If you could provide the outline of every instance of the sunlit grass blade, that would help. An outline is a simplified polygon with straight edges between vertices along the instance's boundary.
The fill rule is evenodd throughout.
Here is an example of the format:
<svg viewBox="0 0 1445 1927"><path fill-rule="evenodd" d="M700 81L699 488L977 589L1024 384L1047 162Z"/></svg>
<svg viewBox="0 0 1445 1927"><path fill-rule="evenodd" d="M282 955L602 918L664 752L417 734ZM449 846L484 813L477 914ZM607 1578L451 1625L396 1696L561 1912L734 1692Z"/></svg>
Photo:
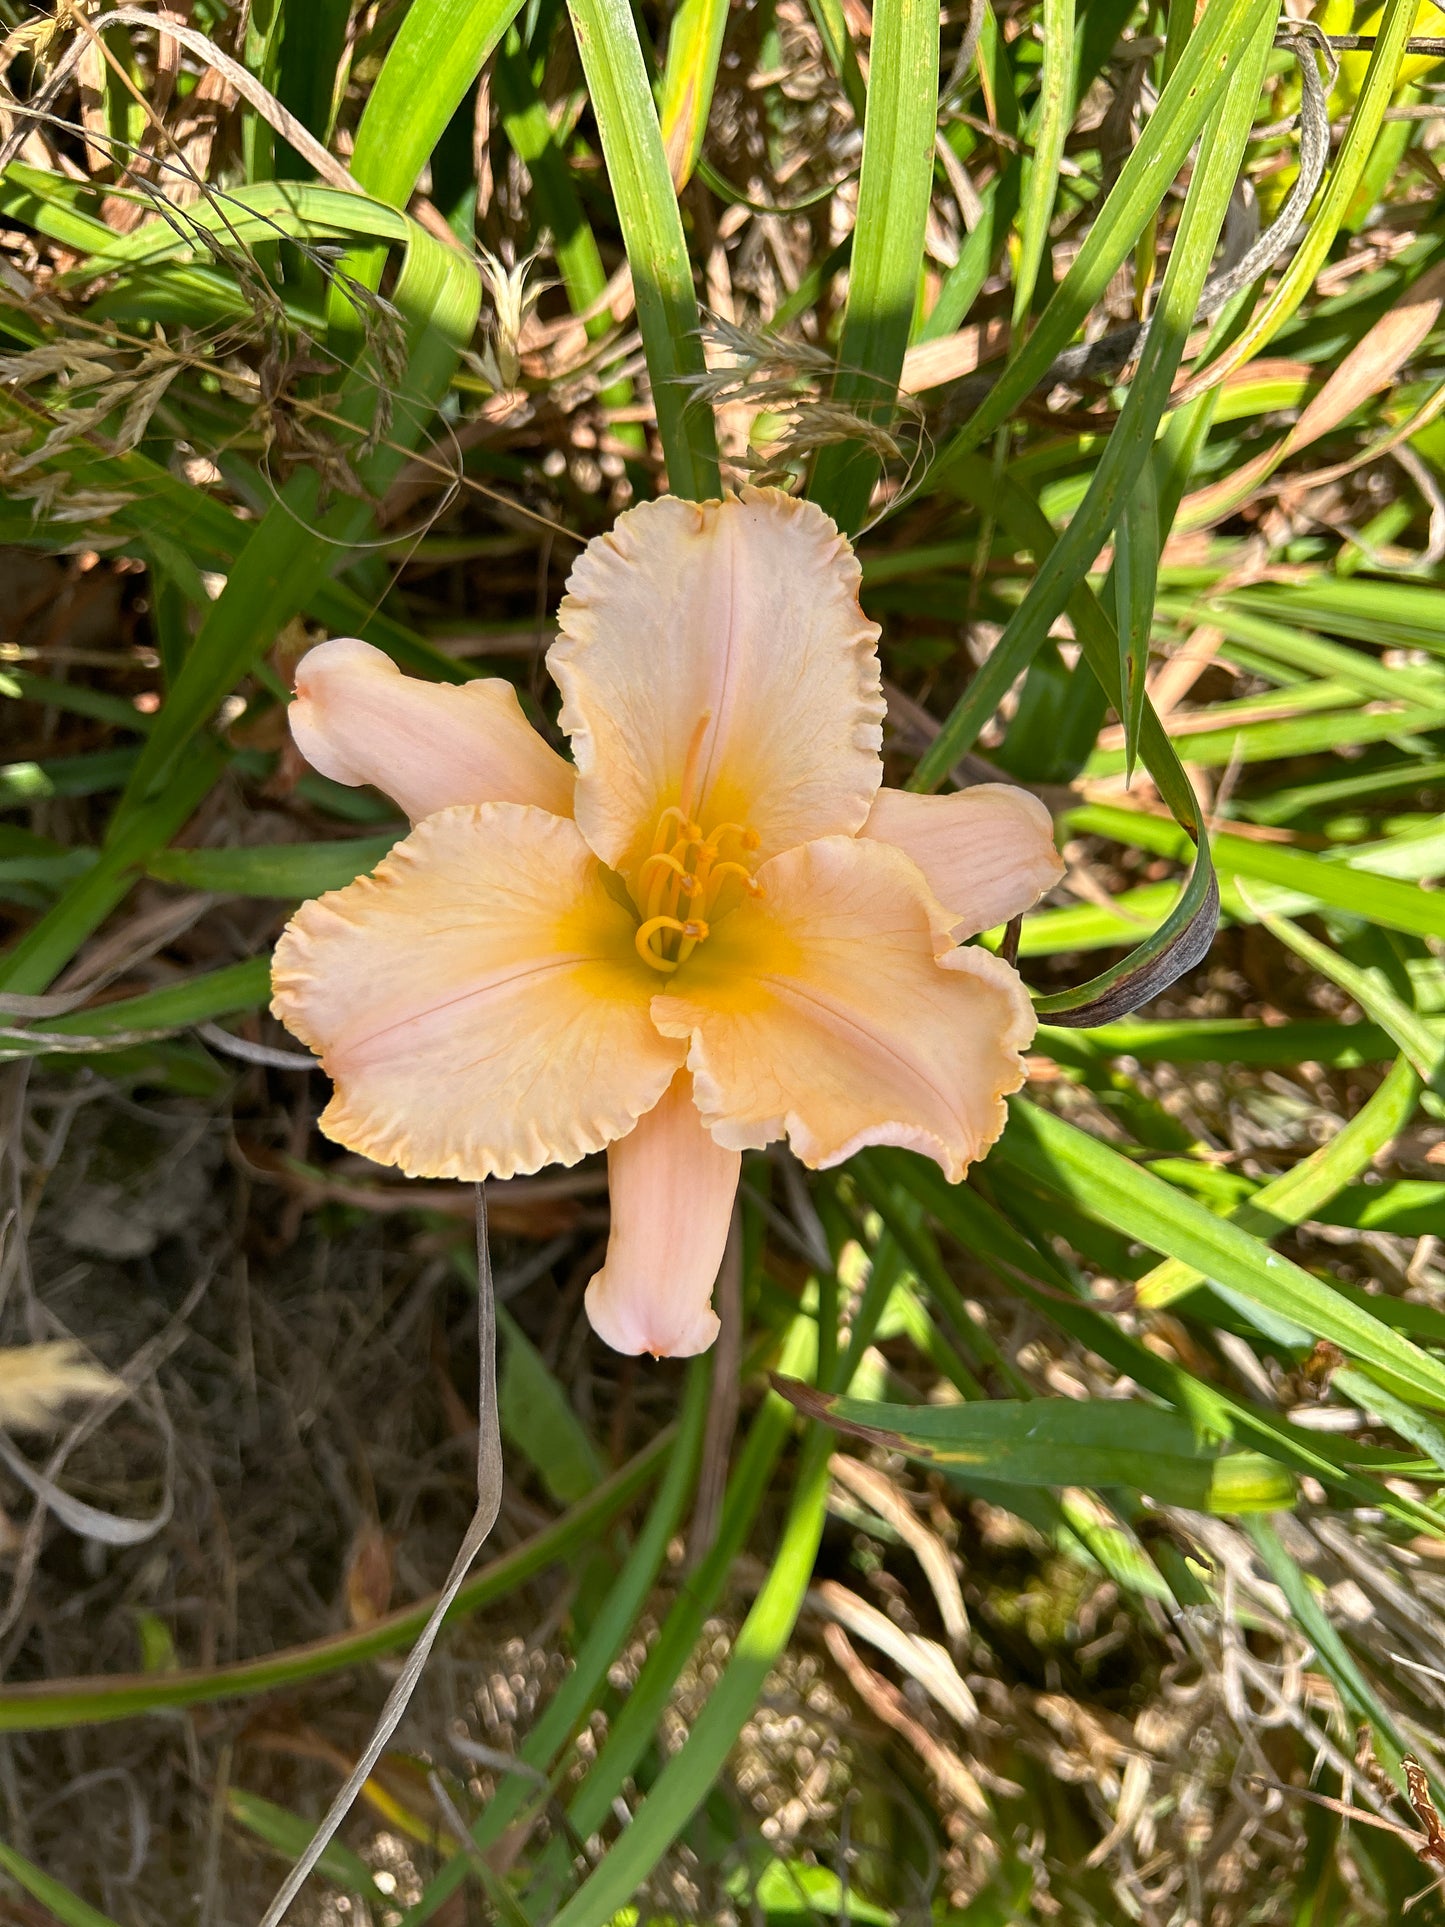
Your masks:
<svg viewBox="0 0 1445 1927"><path fill-rule="evenodd" d="M1331 1139L1281 1176L1260 1187L1230 1215L1232 1221L1252 1235L1269 1240L1315 1214L1373 1162L1401 1132L1415 1110L1421 1083L1408 1062L1401 1058L1368 1101ZM1134 1289L1139 1303L1157 1307L1167 1304L1202 1281L1203 1274L1171 1258L1140 1279Z"/></svg>
<svg viewBox="0 0 1445 1927"><path fill-rule="evenodd" d="M1392 99L1406 41L1416 18L1416 0L1388 0L1382 15L1362 87L1305 236L1278 283L1240 336L1208 370L1207 380L1215 381L1259 352L1301 306L1344 223Z"/></svg>
<svg viewBox="0 0 1445 1927"><path fill-rule="evenodd" d="M1421 1082L1445 1095L1445 1043L1419 1015L1400 1000L1379 975L1359 968L1286 918L1259 911L1260 921L1278 940L1346 992L1394 1039Z"/></svg>
<svg viewBox="0 0 1445 1927"><path fill-rule="evenodd" d="M522 0L415 0L406 11L372 87L358 125L350 164L353 177L379 201L403 208L450 120L520 10ZM334 285L328 297L328 342L336 352L354 351L357 338L356 313L347 295ZM385 250L371 247L350 249L342 265L343 277L373 290L380 286L386 260Z"/></svg>
<svg viewBox="0 0 1445 1927"><path fill-rule="evenodd" d="M727 0L683 0L672 17L661 94L660 117L663 142L675 188L680 192L691 177L700 157L712 103L728 13Z"/></svg>
<svg viewBox="0 0 1445 1927"><path fill-rule="evenodd" d="M1034 300L1039 271L1047 249L1065 139L1073 118L1072 86L1076 52L1074 0L1045 0L1041 25L1042 53L1038 100L1032 130L1032 159L1026 164L1018 228L1017 253L1014 266L1013 321L1016 342L1023 339Z"/></svg>
<svg viewBox="0 0 1445 1927"><path fill-rule="evenodd" d="M866 1153L853 1164L870 1199L896 1236L907 1236L896 1215L900 1192L916 1198L965 1251L982 1259L1009 1288L1022 1292L1039 1313L1144 1389L1186 1414L1201 1435L1223 1438L1261 1450L1280 1465L1318 1479L1356 1504L1380 1505L1415 1530L1436 1531L1436 1516L1418 1502L1391 1492L1372 1475L1401 1467L1400 1455L1330 1438L1253 1404L1178 1365L1171 1354L1148 1348L1088 1302L1085 1290L1035 1234L1032 1241L968 1185L949 1186L934 1167L919 1158L890 1150ZM948 1306L952 1286L945 1285L938 1302Z"/></svg>
<svg viewBox="0 0 1445 1927"><path fill-rule="evenodd" d="M1342 850L1339 860L1330 860L1309 851L1220 831L1210 839L1215 862L1223 878L1242 877L1297 892L1303 898L1405 932L1424 936L1445 937L1445 901L1438 893L1392 876L1371 874L1368 850ZM1122 841L1181 858L1189 853L1180 830L1160 817L1125 811L1110 805L1087 805L1070 815L1076 828L1117 837Z"/></svg>

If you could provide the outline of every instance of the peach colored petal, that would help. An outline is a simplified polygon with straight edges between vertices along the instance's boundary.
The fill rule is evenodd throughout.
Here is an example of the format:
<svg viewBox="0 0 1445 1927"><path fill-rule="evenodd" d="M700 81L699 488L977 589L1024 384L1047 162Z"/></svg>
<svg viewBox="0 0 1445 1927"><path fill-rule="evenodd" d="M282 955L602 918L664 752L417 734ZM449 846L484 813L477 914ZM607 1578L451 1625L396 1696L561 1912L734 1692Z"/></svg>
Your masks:
<svg viewBox="0 0 1445 1927"><path fill-rule="evenodd" d="M1033 1008L1018 976L1005 962L979 949L948 947L948 916L908 857L878 841L832 837L774 858L758 874L766 897L744 903L717 927L653 1004L653 1019L664 1036L690 1039L688 1063L701 1116L720 1144L746 1150L786 1133L799 1156L811 1166L832 1166L867 1144L902 1145L932 1157L954 1182L998 1137L1006 1118L1005 1096L1024 1082L1021 1053L1036 1029Z"/></svg>
<svg viewBox="0 0 1445 1927"><path fill-rule="evenodd" d="M959 942L1023 913L1063 876L1065 866L1055 846L1052 820L1046 806L1029 792L1011 784L983 784L946 795L918 795L888 788L880 790L862 834L900 848L922 871L932 891L954 918L950 934Z"/></svg>
<svg viewBox="0 0 1445 1927"><path fill-rule="evenodd" d="M633 919L604 888L598 864L571 821L513 803L450 808L428 817L368 877L302 906L279 940L273 967L273 1012L319 1055L336 1088L320 1126L334 1140L410 1175L474 1180L535 1170L547 1162L572 1163L625 1134L662 1096L682 1060L682 1047L657 1035L647 1012L657 979L635 956Z"/></svg>
<svg viewBox="0 0 1445 1927"><path fill-rule="evenodd" d="M716 1337L720 1323L710 1305L727 1237L740 1168L740 1153L721 1148L704 1127L693 1098L691 1077L680 1070L662 1100L628 1135L613 1142L608 1153L612 1222L605 1263L586 1289L586 1310L594 1329L613 1349L626 1354L690 1356L708 1349Z"/></svg>
<svg viewBox="0 0 1445 1927"><path fill-rule="evenodd" d="M312 648L297 667L295 699L287 712L292 734L303 755L321 774L348 786L371 784L393 798L414 822L448 806L494 802L531 804L563 816L571 815L575 772L526 721L512 685L501 679L480 679L460 685L441 685L404 675L385 653L360 640L337 638Z"/></svg>
<svg viewBox="0 0 1445 1927"><path fill-rule="evenodd" d="M858 607L859 566L845 538L819 509L776 490L747 488L740 495L700 505L666 497L624 513L610 533L593 541L573 568L548 663L563 693L561 724L570 733L579 775L576 811L584 836L605 862L629 876L651 849L654 826L663 808L678 803L690 744L704 715L693 815L705 831L731 820L758 832L763 858L821 835L860 830L881 780L881 697L875 626Z"/></svg>

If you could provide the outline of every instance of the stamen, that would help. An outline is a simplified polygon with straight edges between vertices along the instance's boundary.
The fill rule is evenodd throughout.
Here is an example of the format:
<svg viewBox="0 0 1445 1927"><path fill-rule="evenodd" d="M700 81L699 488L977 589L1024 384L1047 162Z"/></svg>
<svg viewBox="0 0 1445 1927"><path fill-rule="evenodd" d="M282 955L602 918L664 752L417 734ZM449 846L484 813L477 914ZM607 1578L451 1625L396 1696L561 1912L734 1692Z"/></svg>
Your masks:
<svg viewBox="0 0 1445 1927"><path fill-rule="evenodd" d="M749 898L764 895L744 858L762 845L758 833L738 822L722 822L706 834L695 818L704 746L713 712L707 710L699 719L691 735L684 766L679 802L661 811L655 828L651 853L641 861L633 886L642 921L634 937L639 956L651 967L663 973L674 973L711 931L707 918L715 910L724 887L734 878Z"/></svg>

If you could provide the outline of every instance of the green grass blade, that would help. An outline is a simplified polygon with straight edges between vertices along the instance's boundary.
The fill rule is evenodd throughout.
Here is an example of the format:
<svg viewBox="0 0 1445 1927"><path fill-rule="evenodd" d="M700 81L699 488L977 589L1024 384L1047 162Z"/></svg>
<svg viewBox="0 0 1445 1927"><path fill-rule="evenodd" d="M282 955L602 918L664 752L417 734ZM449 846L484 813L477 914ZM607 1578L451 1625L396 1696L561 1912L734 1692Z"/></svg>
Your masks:
<svg viewBox="0 0 1445 1927"><path fill-rule="evenodd" d="M1357 1505L1379 1505L1412 1529L1433 1534L1439 1528L1435 1515L1418 1503L1394 1494L1368 1474L1398 1467L1398 1456L1320 1434L1253 1405L1143 1345L1086 1301L1087 1286L1073 1279L1053 1255L1031 1242L969 1185L949 1186L933 1165L914 1155L882 1150L861 1155L851 1165L870 1200L897 1234L896 1202L900 1191L922 1204L965 1252L987 1264L1001 1281L1027 1298L1037 1312L1147 1391L1188 1416L1198 1433L1257 1448L1290 1471L1315 1477Z"/></svg>
<svg viewBox="0 0 1445 1927"><path fill-rule="evenodd" d="M557 1503L576 1503L599 1483L604 1472L598 1451L562 1387L524 1331L503 1306L496 1313L503 1354L498 1390L501 1431L507 1445L535 1467L550 1497Z"/></svg>
<svg viewBox="0 0 1445 1927"><path fill-rule="evenodd" d="M829 61L842 86L856 120L861 127L865 123L867 108L867 89L841 0L809 0L809 7Z"/></svg>
<svg viewBox="0 0 1445 1927"><path fill-rule="evenodd" d="M815 1430L806 1443L786 1524L762 1587L739 1632L724 1673L711 1692L681 1751L670 1759L623 1834L569 1902L554 1916L553 1927L606 1927L637 1890L706 1797L792 1631L811 1577L827 1511L832 1441L827 1432Z"/></svg>
<svg viewBox="0 0 1445 1927"><path fill-rule="evenodd" d="M994 1155L1124 1234L1186 1263L1266 1310L1276 1312L1315 1336L1329 1339L1356 1361L1379 1368L1426 1406L1445 1406L1445 1366L1299 1267L1153 1175L1150 1171L1049 1113L1015 1099L1008 1128Z"/></svg>
<svg viewBox="0 0 1445 1927"><path fill-rule="evenodd" d="M1181 830L1196 843L1196 858L1185 886L1170 906L1172 891L1149 897L1149 914L1136 920L1090 906L1047 912L1026 921L1024 939L1027 954L1043 954L1032 946L1045 941L1051 948L1078 947L1079 922L1100 931L1099 943L1135 945L1128 956L1074 991L1035 998L1039 1014L1077 1020L1079 1015L1103 1017L1099 1004L1142 973L1164 967L1213 929L1216 884L1207 841L1203 840L1191 784L1159 719L1146 699L1140 745L1144 762ZM1037 558L1048 557L1057 538L1029 491L1006 474L1000 483L990 464L971 454L954 465L954 483L973 501L997 515L1000 524ZM1117 633L1086 580L1077 582L1066 605L1092 672L1118 710L1123 708ZM921 761L908 787L926 787L933 776L930 750ZM1069 939L1062 944L1052 933L1064 918L1070 921ZM1143 941L1138 941L1140 926L1161 919ZM1137 907L1120 903L1121 913Z"/></svg>
<svg viewBox="0 0 1445 1927"><path fill-rule="evenodd" d="M1073 1485L1130 1487L1163 1502L1213 1512L1275 1510L1293 1503L1294 1481L1270 1460L1251 1453L1220 1457L1185 1416L1132 1400L1123 1413L1118 1400L992 1400L934 1407L917 1407L820 1394L802 1386L785 1388L808 1415L887 1450L898 1451L947 1472L968 1471L1002 1484L1057 1488Z"/></svg>
<svg viewBox="0 0 1445 1927"><path fill-rule="evenodd" d="M531 175L537 228L547 230L572 310L579 314L596 309L608 280L601 255L566 161L556 139L547 106L538 92L529 58L516 31L510 32L494 64L492 84L508 139ZM594 311L585 326L591 337L606 333L612 325L610 313Z"/></svg>
<svg viewBox="0 0 1445 1927"><path fill-rule="evenodd" d="M45 991L77 950L126 896L143 862L178 833L215 783L221 767L221 756L210 744L201 743L175 767L166 788L122 817L118 808L111 821L107 844L96 862L68 888L54 906L29 929L0 962L0 988L12 993L30 994Z"/></svg>
<svg viewBox="0 0 1445 1927"><path fill-rule="evenodd" d="M233 849L171 849L150 857L145 866L147 874L159 880L214 894L299 900L341 888L376 867L397 840L398 834L325 843L246 847Z"/></svg>
<svg viewBox="0 0 1445 1927"><path fill-rule="evenodd" d="M834 391L835 403L886 429L891 417L916 303L925 227L933 177L939 57L939 12L932 0L877 0L873 15L872 59L848 297ZM823 448L816 460L809 493L846 531L855 531L864 519L879 464L876 451L856 442Z"/></svg>
<svg viewBox="0 0 1445 1927"><path fill-rule="evenodd" d="M377 200L404 207L438 139L490 55L494 52L520 9L520 0L412 0L369 94L358 128L350 169L354 176Z"/></svg>
<svg viewBox="0 0 1445 1927"><path fill-rule="evenodd" d="M831 1439L824 1429L811 1425L806 1433L786 1522L766 1580L740 1630L726 1668L682 1748L668 1762L620 1840L556 1916L552 1927L604 1927L652 1870L707 1795L795 1625L813 1569L827 1512ZM877 1262L853 1318L847 1353L836 1358L836 1277L819 1278L818 1372L847 1388L875 1334L892 1288L889 1268ZM801 1318L794 1323L780 1363L785 1371L799 1371L803 1346ZM792 1413L777 1394L770 1394L753 1430L772 1412ZM581 1832L591 1831L581 1824L578 1801L572 1815ZM597 1773L595 1766L580 1792L587 1794Z"/></svg>
<svg viewBox="0 0 1445 1927"><path fill-rule="evenodd" d="M1357 967L1287 919L1259 911L1259 921L1279 940L1322 974L1345 990L1396 1042L1415 1075L1424 1084L1445 1095L1445 1042L1419 1015L1400 1000L1377 976Z"/></svg>
<svg viewBox="0 0 1445 1927"><path fill-rule="evenodd" d="M1417 15L1416 0L1389 0L1380 20L1366 73L1354 109L1304 239L1269 297L1236 342L1209 371L1214 380L1258 353L1300 309L1349 214L1350 206L1375 146L1394 92L1406 42Z"/></svg>
<svg viewBox="0 0 1445 1927"><path fill-rule="evenodd" d="M1298 892L1301 897L1409 934L1445 938L1445 896L1396 877L1372 874L1361 866L1362 850L1346 851L1347 861L1330 861L1312 852L1222 832L1210 839L1214 860L1223 878L1240 877ZM1128 812L1108 805L1091 805L1069 814L1073 828L1118 837L1120 841L1184 859L1189 849L1181 831L1161 818Z"/></svg>
<svg viewBox="0 0 1445 1927"><path fill-rule="evenodd" d="M265 1798L241 1787L231 1787L225 1801L231 1819L288 1861L298 1859L310 1844L314 1831L312 1823ZM324 1879L346 1892L360 1895L374 1907L385 1908L388 1898L375 1883L370 1867L358 1855L342 1843L333 1841L319 1858L316 1871Z"/></svg>
<svg viewBox="0 0 1445 1927"><path fill-rule="evenodd" d="M696 1478L707 1411L711 1375L707 1361L699 1360L690 1369L675 1446L652 1508L571 1669L518 1750L521 1762L537 1771L548 1771L586 1718L605 1687L608 1672L643 1609ZM502 1783L471 1830L472 1844L483 1851L501 1837L533 1794L526 1780L515 1775ZM466 1879L471 1862L460 1853L439 1870L414 1908L406 1914L402 1927L423 1927Z"/></svg>
<svg viewBox="0 0 1445 1927"><path fill-rule="evenodd" d="M118 1927L111 1918L90 1906L9 1846L0 1844L0 1867L27 1893L44 1907L64 1927Z"/></svg>
<svg viewBox="0 0 1445 1927"><path fill-rule="evenodd" d="M671 492L697 501L716 496L721 489L712 408L688 396L687 381L705 372L700 319L680 214L635 25L626 0L569 0L569 7L633 277L638 316Z"/></svg>
<svg viewBox="0 0 1445 1927"><path fill-rule="evenodd" d="M127 794L137 800L162 781L176 754L204 724L336 560L338 548L359 540L373 519L370 502L347 499L325 513L319 508L321 477L310 467L293 477L251 536L207 616L147 743ZM391 434L382 446L357 464L359 481L373 495L381 494L424 429L475 326L481 293L467 259L413 226L393 300L408 325L408 367ZM336 411L346 419L363 425L379 405L373 376L359 375L350 379ZM308 190L292 188L292 196L305 196Z"/></svg>

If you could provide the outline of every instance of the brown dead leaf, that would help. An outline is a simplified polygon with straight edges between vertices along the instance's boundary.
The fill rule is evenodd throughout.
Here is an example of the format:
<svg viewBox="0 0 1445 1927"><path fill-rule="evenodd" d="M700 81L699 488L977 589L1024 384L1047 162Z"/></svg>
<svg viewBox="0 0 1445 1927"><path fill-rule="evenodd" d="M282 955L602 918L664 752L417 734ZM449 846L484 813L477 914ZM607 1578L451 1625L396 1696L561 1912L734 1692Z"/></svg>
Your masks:
<svg viewBox="0 0 1445 1927"><path fill-rule="evenodd" d="M344 1593L348 1624L354 1629L370 1628L384 1616L390 1605L394 1581L393 1543L376 1522L368 1521L358 1530L351 1547L345 1568Z"/></svg>

